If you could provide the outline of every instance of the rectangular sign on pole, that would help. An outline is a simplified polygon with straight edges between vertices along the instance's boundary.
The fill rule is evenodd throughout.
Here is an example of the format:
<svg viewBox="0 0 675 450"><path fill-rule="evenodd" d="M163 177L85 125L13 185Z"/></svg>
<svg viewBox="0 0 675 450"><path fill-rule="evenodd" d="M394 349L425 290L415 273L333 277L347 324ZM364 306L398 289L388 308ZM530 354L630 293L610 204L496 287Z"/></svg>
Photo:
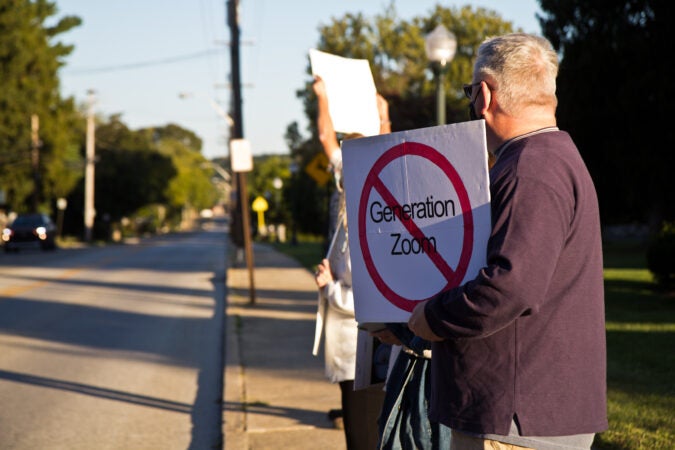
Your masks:
<svg viewBox="0 0 675 450"><path fill-rule="evenodd" d="M231 139L230 144L231 168L233 172L247 172L252 171L253 163L250 141L243 139Z"/></svg>
<svg viewBox="0 0 675 450"><path fill-rule="evenodd" d="M356 319L363 326L392 322L407 322L413 308L420 302L472 279L486 263L486 247L491 228L487 152L484 120L467 122L344 141L342 146L344 184L345 188Z"/></svg>

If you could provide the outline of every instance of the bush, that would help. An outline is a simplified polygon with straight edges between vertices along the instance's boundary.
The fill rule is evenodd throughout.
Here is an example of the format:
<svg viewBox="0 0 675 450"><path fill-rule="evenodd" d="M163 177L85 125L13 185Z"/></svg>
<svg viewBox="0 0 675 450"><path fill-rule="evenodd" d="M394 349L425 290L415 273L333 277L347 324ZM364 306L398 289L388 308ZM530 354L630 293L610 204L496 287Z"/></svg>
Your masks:
<svg viewBox="0 0 675 450"><path fill-rule="evenodd" d="M648 268L659 284L665 287L672 287L675 280L675 223L670 223L666 222L658 234L648 244L646 256Z"/></svg>

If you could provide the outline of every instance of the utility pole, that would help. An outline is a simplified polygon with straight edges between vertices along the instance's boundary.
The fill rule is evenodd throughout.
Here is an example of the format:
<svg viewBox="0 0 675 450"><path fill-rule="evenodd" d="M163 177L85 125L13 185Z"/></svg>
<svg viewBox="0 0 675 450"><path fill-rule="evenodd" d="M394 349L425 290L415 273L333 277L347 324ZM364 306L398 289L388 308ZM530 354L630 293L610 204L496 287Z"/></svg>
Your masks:
<svg viewBox="0 0 675 450"><path fill-rule="evenodd" d="M240 38L238 9L239 5L239 0L227 0L227 19L231 34L230 50L231 62L231 78L232 92L233 124L230 139L243 139L243 122L241 88L240 67ZM246 185L246 172L234 172L236 176L236 188L239 194L235 212L241 220L244 246L249 274L250 296L250 303L255 304L255 290L253 270L254 266L249 220L248 197ZM230 162L233 157L230 153Z"/></svg>
<svg viewBox="0 0 675 450"><path fill-rule="evenodd" d="M40 158L39 151L40 146L39 133L39 116L36 114L31 114L31 158L34 184L33 189L33 212L37 212L39 207L39 198L41 185L40 181L39 162Z"/></svg>
<svg viewBox="0 0 675 450"><path fill-rule="evenodd" d="M244 135L244 124L241 106L241 80L239 58L239 0L227 0L227 19L230 30L230 57L232 68L232 113L234 122L230 139L242 139ZM246 189L246 172L236 172L237 188L239 195L235 214L240 214L246 257L246 263L248 268L250 303L255 303L255 285L253 277L253 250L251 242L251 230L248 206L248 193ZM230 153L230 164L233 157Z"/></svg>
<svg viewBox="0 0 675 450"><path fill-rule="evenodd" d="M85 230L84 238L85 242L91 242L95 215L94 202L94 186L95 172L94 168L95 160L95 129L94 106L94 97L95 91L91 89L87 91L88 95L88 106L86 136L86 150L85 173L85 192L84 215L84 226Z"/></svg>

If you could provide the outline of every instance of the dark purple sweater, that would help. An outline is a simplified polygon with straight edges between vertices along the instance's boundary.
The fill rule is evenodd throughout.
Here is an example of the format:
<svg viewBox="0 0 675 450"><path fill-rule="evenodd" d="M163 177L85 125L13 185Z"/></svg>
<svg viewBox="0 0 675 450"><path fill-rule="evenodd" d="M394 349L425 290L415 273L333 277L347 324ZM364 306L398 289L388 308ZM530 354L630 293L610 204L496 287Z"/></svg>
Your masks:
<svg viewBox="0 0 675 450"><path fill-rule="evenodd" d="M462 286L441 294L427 303L424 314L432 330L446 340L433 345L430 418L454 429L477 433L507 434L513 417L517 416L523 436L560 436L599 432L607 429L606 400L606 348L601 238L598 204L594 185L573 141L566 132L552 131L526 137L510 143L501 153L490 173L491 205L493 227L488 244L487 265L475 279Z"/></svg>

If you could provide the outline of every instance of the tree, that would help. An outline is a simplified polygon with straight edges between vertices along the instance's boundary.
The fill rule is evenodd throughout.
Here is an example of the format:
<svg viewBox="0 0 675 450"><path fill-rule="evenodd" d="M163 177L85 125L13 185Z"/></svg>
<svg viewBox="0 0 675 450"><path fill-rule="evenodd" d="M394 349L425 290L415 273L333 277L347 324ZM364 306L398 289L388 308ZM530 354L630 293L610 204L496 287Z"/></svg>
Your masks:
<svg viewBox="0 0 675 450"><path fill-rule="evenodd" d="M176 221L182 217L183 212L191 210L196 211L213 207L217 200L217 193L214 186L211 182L210 177L212 171L207 161L198 151L186 145L191 142L184 139L175 139L179 136L196 135L175 125L169 125L165 127L152 129L156 134L173 137L160 139L156 144L160 154L170 158L176 173L170 180L164 192L169 210L169 216ZM168 129L169 133L163 133Z"/></svg>
<svg viewBox="0 0 675 450"><path fill-rule="evenodd" d="M179 225L186 218L194 217L199 210L214 206L218 197L216 189L211 182L211 170L208 162L200 152L200 140L194 133L175 124L132 130L122 121L120 114L107 117L97 117L96 136L95 201L96 216L94 229L109 232L110 226L126 218L153 223L148 231L153 231L158 227ZM69 213L67 217L67 230L73 234L80 234L83 221L83 210L84 186L82 181L69 195Z"/></svg>
<svg viewBox="0 0 675 450"><path fill-rule="evenodd" d="M286 155L262 155L254 158L254 164L248 184L249 195L249 199L253 199L258 196L263 196L268 202L269 208L265 215L271 223L278 224L287 223L290 217L288 199L283 193L282 189L287 186L290 178L290 158ZM282 183L281 188L274 187L274 179L279 179Z"/></svg>
<svg viewBox="0 0 675 450"><path fill-rule="evenodd" d="M448 8L438 5L426 15L406 21L398 18L393 3L381 15L377 15L371 20L360 14L347 14L341 18L334 18L327 24L319 27L318 50L346 57L369 60L377 90L388 100L393 131L421 128L435 125L435 87L424 48L424 39L440 22L456 35L458 43L456 56L450 64L443 80L446 94L446 115L449 123L468 120L468 100L463 96L462 85L471 81L473 60L478 46L486 36L502 34L514 31L512 24L503 20L495 11L467 6L459 8ZM330 194L331 186L325 192L301 171L321 149L316 132L316 101L311 86L312 81L309 76L304 87L296 93L303 102L305 113L309 121L309 139L303 139L296 124L290 124L286 137L293 158L301 168L295 181L300 184L295 190L297 196L322 198ZM327 205L327 201L315 201L309 198L301 201L302 207L295 217L303 230L315 227L320 218L320 229L326 229L327 213L313 211L314 205ZM311 73L309 66L306 73Z"/></svg>
<svg viewBox="0 0 675 450"><path fill-rule="evenodd" d="M166 193L170 181L177 173L170 156L163 155L151 146L144 134L130 130L123 124L118 116L113 116L110 122L97 126L97 156L95 192L97 219L107 214L113 222L133 214L137 209L150 204L166 203L167 199Z"/></svg>
<svg viewBox="0 0 675 450"><path fill-rule="evenodd" d="M80 175L80 158L77 152L77 136L72 126L75 121L76 113L72 99L63 100L60 96L57 71L73 48L53 41L60 34L80 24L80 19L72 16L63 17L50 26L45 23L57 13L55 3L44 0L7 0L0 3L0 68L3 84L0 90L0 189L5 192L9 209L20 211L39 209L48 212L55 197L64 196L77 182ZM32 159L31 118L35 114L39 119L39 159Z"/></svg>
<svg viewBox="0 0 675 450"><path fill-rule="evenodd" d="M320 151L321 146L316 136L304 141L299 131L297 122L293 122L287 129L285 137L287 144L291 150L291 162L289 168L291 175L289 183L284 189L284 194L290 206L293 233L300 232L322 235L327 232L328 216L328 200L333 188L332 184L325 186L318 186L315 180L311 178L304 169L309 165L311 160Z"/></svg>
<svg viewBox="0 0 675 450"><path fill-rule="evenodd" d="M174 124L169 124L162 127L158 127L146 129L145 131L150 133L148 139L157 144L162 141L171 140L180 142L183 147L198 153L202 151L202 140L193 132Z"/></svg>
<svg viewBox="0 0 675 450"><path fill-rule="evenodd" d="M673 139L673 128L670 124L670 100L673 95L673 68L666 62L673 39L673 3L659 0L540 0L543 16L539 18L545 36L551 41L562 56L558 85L559 97L558 117L560 126L572 134L596 184L604 223L648 222L656 231L661 221L675 219L675 204L672 200L672 166L669 146Z"/></svg>

